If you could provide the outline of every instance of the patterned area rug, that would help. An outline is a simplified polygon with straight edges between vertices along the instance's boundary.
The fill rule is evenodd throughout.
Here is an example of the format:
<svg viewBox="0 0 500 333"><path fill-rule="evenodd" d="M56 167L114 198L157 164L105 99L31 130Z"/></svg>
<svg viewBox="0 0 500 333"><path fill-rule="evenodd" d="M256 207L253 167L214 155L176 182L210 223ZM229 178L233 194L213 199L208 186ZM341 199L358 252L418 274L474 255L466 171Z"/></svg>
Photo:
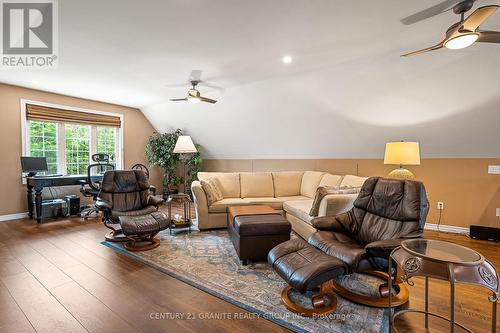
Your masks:
<svg viewBox="0 0 500 333"><path fill-rule="evenodd" d="M338 305L336 313L323 318L304 318L288 311L282 303L279 295L286 284L265 262L242 266L225 229L190 233L181 233L170 236L168 230L160 233L161 245L153 250L141 252L130 252L124 249L120 243L102 242L107 246L124 253L129 256L204 291L292 330L298 332L373 333L387 332L387 319L383 309L372 308L354 304L338 296ZM378 282L375 278L354 274L338 281L353 288L364 294L376 293ZM292 298L302 304L310 304L309 300L303 295L296 293Z"/></svg>

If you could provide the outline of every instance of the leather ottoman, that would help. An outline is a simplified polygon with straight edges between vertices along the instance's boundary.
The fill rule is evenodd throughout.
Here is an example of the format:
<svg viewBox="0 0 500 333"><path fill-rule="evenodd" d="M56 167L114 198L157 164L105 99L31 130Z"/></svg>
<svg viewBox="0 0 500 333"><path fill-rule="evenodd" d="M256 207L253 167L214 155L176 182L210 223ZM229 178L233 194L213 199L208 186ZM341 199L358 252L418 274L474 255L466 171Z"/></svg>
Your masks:
<svg viewBox="0 0 500 333"><path fill-rule="evenodd" d="M158 247L160 244L160 240L154 238L159 232L168 228L169 226L169 221L166 215L161 212L154 212L149 214L136 216L120 216L119 219L123 233L129 240L124 246L127 250L134 251L138 251L149 250ZM147 245L137 246L136 243L145 243Z"/></svg>
<svg viewBox="0 0 500 333"><path fill-rule="evenodd" d="M319 314L325 315L335 311L337 301L332 289L333 286L332 281L338 276L347 274L348 270L348 266L342 261L332 256L330 256L301 239L293 239L278 245L269 252L268 257L268 262L274 269L289 285L281 292L281 297L286 307L291 311L304 316L311 316ZM290 299L289 294L292 289L304 294L309 291L315 292L311 299L312 303L312 308L305 308L296 304Z"/></svg>
<svg viewBox="0 0 500 333"><path fill-rule="evenodd" d="M290 239L291 225L279 212L268 206L262 205L254 205L250 206L233 206L228 209L228 230L230 238L239 257L243 265L247 265L249 261L262 261L266 260L268 253L273 247Z"/></svg>

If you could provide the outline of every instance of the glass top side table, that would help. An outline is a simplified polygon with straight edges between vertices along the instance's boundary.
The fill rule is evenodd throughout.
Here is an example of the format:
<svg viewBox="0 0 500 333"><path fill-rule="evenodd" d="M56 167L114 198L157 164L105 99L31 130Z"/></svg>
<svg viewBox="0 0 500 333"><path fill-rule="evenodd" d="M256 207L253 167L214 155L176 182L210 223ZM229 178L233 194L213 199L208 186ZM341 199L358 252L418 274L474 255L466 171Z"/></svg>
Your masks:
<svg viewBox="0 0 500 333"><path fill-rule="evenodd" d="M402 275L401 279L409 284L413 285L411 278L415 276L425 276L425 310L408 309L397 311L392 307L392 295L389 295L389 304L390 312L389 325L394 332L399 332L394 322L398 315L410 312L425 314L425 328L428 329L428 320L430 315L450 322L450 333L455 332L456 325L468 332L473 332L460 323L455 322L455 284L459 283L475 285L489 289L492 293L488 299L492 304L492 325L491 332L496 333L497 302L499 298L499 279L495 267L479 253L466 247L444 241L421 239L410 239L402 242L401 246L392 251L389 262L389 284L391 282L393 271L393 262L402 269ZM450 314L448 318L429 311L429 277L450 282Z"/></svg>
<svg viewBox="0 0 500 333"><path fill-rule="evenodd" d="M170 222L169 225L169 232L172 236L172 230L176 230L187 229L189 234L191 231L192 222L191 215L191 205L192 201L189 195L181 193L179 194L172 194L168 196L166 202L168 209L168 218ZM174 202L182 204L183 211L183 215L180 220L176 220L172 215L172 205Z"/></svg>

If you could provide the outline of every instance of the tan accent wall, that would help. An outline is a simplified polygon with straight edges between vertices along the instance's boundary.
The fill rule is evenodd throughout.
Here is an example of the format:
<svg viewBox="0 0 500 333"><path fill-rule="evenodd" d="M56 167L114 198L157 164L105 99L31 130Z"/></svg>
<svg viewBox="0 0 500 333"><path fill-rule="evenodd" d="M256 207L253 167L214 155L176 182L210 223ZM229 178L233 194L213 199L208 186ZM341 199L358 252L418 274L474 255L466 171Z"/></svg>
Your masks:
<svg viewBox="0 0 500 333"><path fill-rule="evenodd" d="M427 222L437 224L439 213L436 207L438 201L444 202L444 208L441 224L468 228L470 224L477 224L485 226L499 226L499 221L495 214L495 209L500 207L500 175L488 175L487 170L488 165L500 165L500 158L488 158L480 159L476 158L462 159L423 159L420 166L408 167L415 175L417 180L424 182L427 190L430 203L430 211ZM269 171L292 170L316 170L328 172L335 174L351 174L363 176L385 176L396 167L383 164L383 160L371 159L317 159L315 160L205 160L203 167L204 171Z"/></svg>
<svg viewBox="0 0 500 333"><path fill-rule="evenodd" d="M24 99L64 105L123 114L124 118L124 167L129 168L136 163L148 164L144 152L144 148L150 135L154 132L154 128L138 109L72 97L4 84L0 84L0 175L1 179L0 200L0 215L19 213L27 211L25 186L22 185L20 159L22 150L21 131L20 99ZM160 189L161 181L161 171L154 168L151 172L151 182ZM62 190L55 190L56 195L62 195L69 192L78 194L78 188L69 187ZM48 195L45 191L42 195Z"/></svg>

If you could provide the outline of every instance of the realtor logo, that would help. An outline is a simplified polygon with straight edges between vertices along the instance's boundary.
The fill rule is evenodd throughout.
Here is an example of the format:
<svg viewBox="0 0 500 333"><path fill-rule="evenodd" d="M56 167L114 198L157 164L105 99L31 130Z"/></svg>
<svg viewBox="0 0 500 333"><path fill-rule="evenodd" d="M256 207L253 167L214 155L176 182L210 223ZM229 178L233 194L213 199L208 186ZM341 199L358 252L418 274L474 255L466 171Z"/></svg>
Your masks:
<svg viewBox="0 0 500 333"><path fill-rule="evenodd" d="M57 27L57 4L56 0L34 0L30 1L10 0L0 0L1 14L2 21L1 28L1 54L2 58L1 65L2 68L32 68L36 69L45 68L55 68L57 63L57 44L58 40Z"/></svg>

